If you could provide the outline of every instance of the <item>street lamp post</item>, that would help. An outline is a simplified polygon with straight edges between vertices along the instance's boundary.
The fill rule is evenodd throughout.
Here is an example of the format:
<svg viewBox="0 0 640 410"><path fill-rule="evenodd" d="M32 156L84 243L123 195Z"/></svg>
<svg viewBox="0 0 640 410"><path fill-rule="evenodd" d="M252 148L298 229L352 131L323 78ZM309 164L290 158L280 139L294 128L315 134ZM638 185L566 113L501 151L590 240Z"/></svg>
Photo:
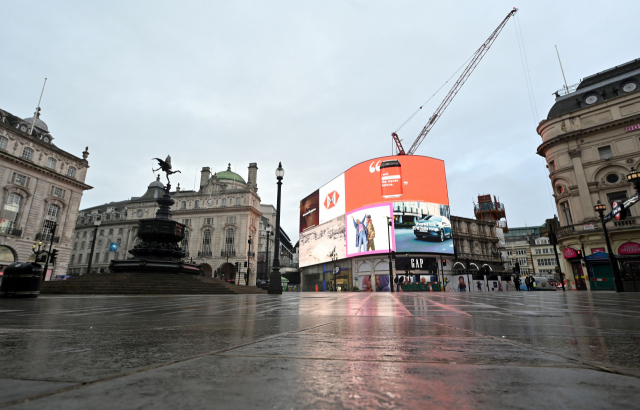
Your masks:
<svg viewBox="0 0 640 410"><path fill-rule="evenodd" d="M250 262L251 250L252 238L252 234L250 233L248 241L247 263L247 276L246 285L248 286L250 282Z"/></svg>
<svg viewBox="0 0 640 410"><path fill-rule="evenodd" d="M388 241L389 251L388 255L389 261L389 271L390 287L392 294L394 291L393 273L392 262L391 244L390 237L390 227L392 223L391 218L387 216L388 224L387 222L388 234Z"/></svg>
<svg viewBox="0 0 640 410"><path fill-rule="evenodd" d="M269 265L269 247L270 237L272 234L272 226L268 223L266 228L267 242L266 252L265 269L265 278L263 279L268 279Z"/></svg>
<svg viewBox="0 0 640 410"><path fill-rule="evenodd" d="M629 183L633 184L636 191L640 194L640 172L636 171L634 167L631 167L630 172L627 176L627 179Z"/></svg>
<svg viewBox="0 0 640 410"><path fill-rule="evenodd" d="M276 222L275 233L274 256L273 265L268 292L270 294L282 294L282 290L280 270L279 254L280 242L279 238L280 226L281 204L281 192L282 180L285 173L280 162L278 167L275 172L278 182L277 199Z"/></svg>
<svg viewBox="0 0 640 410"><path fill-rule="evenodd" d="M557 270L559 274L561 281L562 289L564 293L565 289L564 278L560 265L560 263L559 258L557 250L557 238L552 222L549 227L550 229L549 233L549 237L550 241L553 246L554 253L555 257Z"/></svg>
<svg viewBox="0 0 640 410"><path fill-rule="evenodd" d="M94 221L94 231L92 244L88 262L88 265L86 273L89 274L94 256L94 252L97 234L98 229L101 223L101 219L97 217Z"/></svg>
<svg viewBox="0 0 640 410"><path fill-rule="evenodd" d="M605 238L610 263L614 277L614 281L615 287L616 292L624 292L623 282L619 271L619 267L614 255L611 245L608 233L604 219L604 212L607 207L598 200L597 204L594 206L594 210L599 214L601 220L603 231Z"/></svg>

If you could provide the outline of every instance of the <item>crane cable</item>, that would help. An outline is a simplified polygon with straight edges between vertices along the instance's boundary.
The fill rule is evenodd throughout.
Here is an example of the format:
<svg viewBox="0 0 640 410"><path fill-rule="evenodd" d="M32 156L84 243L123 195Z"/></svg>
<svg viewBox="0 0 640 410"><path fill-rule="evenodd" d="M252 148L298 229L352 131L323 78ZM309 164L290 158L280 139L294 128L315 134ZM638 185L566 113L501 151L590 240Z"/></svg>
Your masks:
<svg viewBox="0 0 640 410"><path fill-rule="evenodd" d="M474 52L451 76L450 78L446 80L444 84L434 92L432 96L427 99L408 119L401 124L399 128L394 131L395 134L406 125L421 109L442 89L460 70L465 67L470 60L475 56L476 52Z"/></svg>
<svg viewBox="0 0 640 410"><path fill-rule="evenodd" d="M529 101L534 122L534 126L537 127L539 118L532 85L530 71L529 73L528 61L526 57L526 52L520 23L517 15L514 22L521 60L525 77L525 81L529 97ZM555 216L556 209L552 191L550 189L550 184L545 181L550 201L552 212ZM545 180L548 178L541 167Z"/></svg>

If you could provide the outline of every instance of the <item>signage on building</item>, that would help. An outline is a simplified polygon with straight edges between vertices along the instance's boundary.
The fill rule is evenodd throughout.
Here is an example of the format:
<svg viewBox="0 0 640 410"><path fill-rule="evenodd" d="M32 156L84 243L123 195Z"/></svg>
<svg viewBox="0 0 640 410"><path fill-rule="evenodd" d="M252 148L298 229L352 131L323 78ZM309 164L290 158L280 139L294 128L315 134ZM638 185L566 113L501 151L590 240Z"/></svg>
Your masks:
<svg viewBox="0 0 640 410"><path fill-rule="evenodd" d="M595 225L593 224L584 224L583 227L584 230L593 230L595 229Z"/></svg>
<svg viewBox="0 0 640 410"><path fill-rule="evenodd" d="M397 271L416 270L429 270L434 269L437 265L436 258L432 257L396 257L395 266Z"/></svg>
<svg viewBox="0 0 640 410"><path fill-rule="evenodd" d="M640 128L640 124L635 124L637 125L631 125L633 126L626 127L626 132L630 132L635 130L639 130Z"/></svg>
<svg viewBox="0 0 640 410"><path fill-rule="evenodd" d="M110 243L109 251L112 252L117 252L118 248L118 244L113 242Z"/></svg>
<svg viewBox="0 0 640 410"><path fill-rule="evenodd" d="M604 224L611 220L615 218L619 220L621 208L628 209L633 205L638 202L639 198L638 192L627 200L620 206L614 206L614 208L611 212L604 216Z"/></svg>
<svg viewBox="0 0 640 410"><path fill-rule="evenodd" d="M631 255L640 254L640 244L633 242L629 242L622 244L618 249L618 254L621 255Z"/></svg>
<svg viewBox="0 0 640 410"><path fill-rule="evenodd" d="M605 251L605 249L603 248L591 248L591 252L592 254L599 253L604 253Z"/></svg>
<svg viewBox="0 0 640 410"><path fill-rule="evenodd" d="M577 258L578 256L577 251L572 248L565 248L563 252L563 255L565 259L570 259Z"/></svg>

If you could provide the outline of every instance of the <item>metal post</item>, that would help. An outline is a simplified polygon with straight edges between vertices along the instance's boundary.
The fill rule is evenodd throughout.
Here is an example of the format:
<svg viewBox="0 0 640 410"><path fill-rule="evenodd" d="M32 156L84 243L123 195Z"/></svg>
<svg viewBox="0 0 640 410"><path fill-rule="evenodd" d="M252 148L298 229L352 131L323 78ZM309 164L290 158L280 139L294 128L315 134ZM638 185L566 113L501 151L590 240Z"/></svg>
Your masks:
<svg viewBox="0 0 640 410"><path fill-rule="evenodd" d="M389 251L388 255L389 261L389 268L390 288L392 293L394 292L393 285L394 285L393 280L393 275L392 258L391 249L390 234L391 218L387 216L388 222L387 226L388 228L388 241Z"/></svg>
<svg viewBox="0 0 640 410"><path fill-rule="evenodd" d="M92 262L94 255L95 245L97 234L97 230L98 232L99 225L95 225L93 239L90 253L89 258L88 265L86 273L89 274L91 268Z"/></svg>
<svg viewBox="0 0 640 410"><path fill-rule="evenodd" d="M559 275L560 275L561 283L563 292L565 291L564 276L561 269L556 244L557 246L557 238L552 226L550 225L550 233L551 237L550 238L552 242L554 252L557 266Z"/></svg>
<svg viewBox="0 0 640 410"><path fill-rule="evenodd" d="M266 278L264 279L269 279L268 274L269 276L269 245L271 232L267 231L267 238L266 257L266 261L265 274Z"/></svg>
<svg viewBox="0 0 640 410"><path fill-rule="evenodd" d="M616 292L624 292L623 282L619 271L619 267L614 255L610 242L608 233L604 219L604 215L602 211L598 211L600 216L606 243L610 263L614 277L614 281Z"/></svg>
<svg viewBox="0 0 640 410"><path fill-rule="evenodd" d="M50 245L49 249L44 268L43 278L43 282L46 277L50 255L51 255L53 240L58 223L54 223L53 227L51 232ZM37 257L36 260L37 262Z"/></svg>
<svg viewBox="0 0 640 410"><path fill-rule="evenodd" d="M277 201L276 224L275 231L274 256L272 272L268 292L270 294L282 294L282 288L280 270L279 254L280 242L279 238L281 207L281 196L282 176L277 176L277 183L278 187L277 192ZM278 168L282 168L280 163Z"/></svg>

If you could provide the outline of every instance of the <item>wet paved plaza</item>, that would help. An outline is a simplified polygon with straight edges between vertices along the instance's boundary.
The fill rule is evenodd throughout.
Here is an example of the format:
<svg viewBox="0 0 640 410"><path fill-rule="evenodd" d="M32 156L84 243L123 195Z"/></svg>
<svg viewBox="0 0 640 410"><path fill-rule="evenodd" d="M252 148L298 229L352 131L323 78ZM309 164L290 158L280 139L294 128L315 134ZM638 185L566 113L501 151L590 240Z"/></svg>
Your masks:
<svg viewBox="0 0 640 410"><path fill-rule="evenodd" d="M22 409L205 408L237 409L474 408L640 408L640 294L604 292L533 292L449 293L312 293L268 295L176 296L43 296L35 300L0 300L0 408Z"/></svg>

